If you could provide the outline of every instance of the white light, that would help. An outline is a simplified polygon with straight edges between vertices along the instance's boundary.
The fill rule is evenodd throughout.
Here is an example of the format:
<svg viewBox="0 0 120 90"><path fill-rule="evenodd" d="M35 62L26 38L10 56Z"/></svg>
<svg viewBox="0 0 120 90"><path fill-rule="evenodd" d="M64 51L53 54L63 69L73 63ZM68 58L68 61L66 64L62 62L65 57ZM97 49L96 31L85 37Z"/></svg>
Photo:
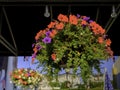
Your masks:
<svg viewBox="0 0 120 90"><path fill-rule="evenodd" d="M114 5L112 6L112 10L111 17L113 18L117 16Z"/></svg>
<svg viewBox="0 0 120 90"><path fill-rule="evenodd" d="M44 16L47 17L51 16L50 15L49 11L48 10L48 6L46 4Z"/></svg>

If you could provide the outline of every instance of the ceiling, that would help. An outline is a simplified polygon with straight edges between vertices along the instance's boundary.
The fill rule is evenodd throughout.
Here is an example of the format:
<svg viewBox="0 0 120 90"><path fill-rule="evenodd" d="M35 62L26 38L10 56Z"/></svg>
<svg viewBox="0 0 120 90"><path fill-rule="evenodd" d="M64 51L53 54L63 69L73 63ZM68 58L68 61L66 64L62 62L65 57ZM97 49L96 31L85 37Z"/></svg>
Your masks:
<svg viewBox="0 0 120 90"><path fill-rule="evenodd" d="M111 47L114 52L114 55L120 55L120 46L119 42L120 34L120 9L120 0L74 0L0 0L0 56L29 56L33 53L32 50L32 44L34 41L34 37L39 30L46 28L46 27L52 19L57 19L57 15L61 13L63 14L67 14L71 13L74 14L78 14L82 15L89 16L107 30L107 33L111 40L112 40L112 44ZM51 11L51 16L48 18L44 17L45 7L45 5L48 5L49 9L50 13ZM113 5L115 6L117 17L113 18L111 18L112 7Z"/></svg>

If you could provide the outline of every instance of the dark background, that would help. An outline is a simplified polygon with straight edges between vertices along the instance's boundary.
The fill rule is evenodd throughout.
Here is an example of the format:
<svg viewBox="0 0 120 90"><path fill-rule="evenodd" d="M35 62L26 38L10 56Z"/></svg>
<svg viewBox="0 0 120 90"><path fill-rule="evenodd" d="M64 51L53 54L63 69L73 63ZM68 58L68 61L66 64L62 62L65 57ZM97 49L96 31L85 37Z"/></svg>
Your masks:
<svg viewBox="0 0 120 90"><path fill-rule="evenodd" d="M0 20L0 36L4 37L4 38L9 44L13 46L15 50L13 50L6 48L6 46L1 43L3 41L0 41L0 56L15 56L13 55L22 56L28 56L32 55L32 44L34 41L34 37L39 30L46 28L49 23L51 21L51 17L53 19L57 19L57 15L61 13L63 14L67 14L71 13L76 15L77 14L88 16L90 16L92 20L94 20L104 28L106 28L108 36L112 40L112 44L111 47L114 52L115 57L120 55L120 14L119 16L120 10L120 0L75 0L0 0L0 10L1 14L0 16L2 16ZM52 16L51 16L48 18L44 17L45 8L45 5L48 5L50 12L50 7L52 11ZM116 18L111 18L112 6L114 5L116 10L117 16ZM6 16L7 16L8 21L6 20ZM6 13L6 15L5 16L5 11ZM9 25L8 23L9 20ZM12 31L12 36L11 34ZM11 31L10 29L11 27ZM13 34L13 38L12 37ZM14 43L15 41L15 45Z"/></svg>

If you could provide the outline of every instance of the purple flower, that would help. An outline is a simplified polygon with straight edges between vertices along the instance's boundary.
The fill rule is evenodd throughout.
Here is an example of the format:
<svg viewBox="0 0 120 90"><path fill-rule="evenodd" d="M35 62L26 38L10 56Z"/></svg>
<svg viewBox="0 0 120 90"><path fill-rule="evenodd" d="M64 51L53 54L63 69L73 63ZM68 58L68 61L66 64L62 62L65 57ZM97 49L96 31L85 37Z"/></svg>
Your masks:
<svg viewBox="0 0 120 90"><path fill-rule="evenodd" d="M36 53L34 53L33 55L32 53L32 58L36 58Z"/></svg>
<svg viewBox="0 0 120 90"><path fill-rule="evenodd" d="M89 23L93 22L93 20L89 20Z"/></svg>
<svg viewBox="0 0 120 90"><path fill-rule="evenodd" d="M90 18L91 17L86 17L82 19L88 21Z"/></svg>
<svg viewBox="0 0 120 90"><path fill-rule="evenodd" d="M41 40L45 43L51 43L51 38L49 37L45 37L45 38Z"/></svg>
<svg viewBox="0 0 120 90"><path fill-rule="evenodd" d="M43 47L42 46L38 44L36 47L37 47L37 50L39 50Z"/></svg>
<svg viewBox="0 0 120 90"><path fill-rule="evenodd" d="M106 39L108 35L104 35L103 38Z"/></svg>
<svg viewBox="0 0 120 90"><path fill-rule="evenodd" d="M30 76L31 75L28 71L28 76Z"/></svg>
<svg viewBox="0 0 120 90"><path fill-rule="evenodd" d="M35 44L34 42L32 45L32 49L35 45Z"/></svg>
<svg viewBox="0 0 120 90"><path fill-rule="evenodd" d="M81 15L77 14L77 17L80 18L80 16Z"/></svg>
<svg viewBox="0 0 120 90"><path fill-rule="evenodd" d="M50 31L48 31L47 33L46 31L46 36L49 36L50 35Z"/></svg>
<svg viewBox="0 0 120 90"><path fill-rule="evenodd" d="M107 72L105 72L105 85L104 83L105 87L104 90L114 90L111 82Z"/></svg>

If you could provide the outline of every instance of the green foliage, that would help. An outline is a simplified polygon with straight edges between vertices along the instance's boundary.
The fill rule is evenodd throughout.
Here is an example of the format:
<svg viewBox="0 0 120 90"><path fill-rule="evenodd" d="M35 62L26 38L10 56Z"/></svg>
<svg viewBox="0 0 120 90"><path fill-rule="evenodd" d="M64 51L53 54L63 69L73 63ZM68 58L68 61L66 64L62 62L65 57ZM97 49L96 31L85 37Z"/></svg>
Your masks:
<svg viewBox="0 0 120 90"><path fill-rule="evenodd" d="M105 82L90 82L90 88L103 87L104 83Z"/></svg>
<svg viewBox="0 0 120 90"><path fill-rule="evenodd" d="M96 88L92 88L89 90L103 90L103 87L97 87Z"/></svg>
<svg viewBox="0 0 120 90"><path fill-rule="evenodd" d="M86 90L85 85L86 84L78 84L75 86L77 86L79 87L75 90Z"/></svg>
<svg viewBox="0 0 120 90"><path fill-rule="evenodd" d="M48 84L52 87L60 87L60 83L58 82L51 82Z"/></svg>
<svg viewBox="0 0 120 90"><path fill-rule="evenodd" d="M65 81L61 83L61 89L69 89L73 86L70 85L72 85L70 81Z"/></svg>

